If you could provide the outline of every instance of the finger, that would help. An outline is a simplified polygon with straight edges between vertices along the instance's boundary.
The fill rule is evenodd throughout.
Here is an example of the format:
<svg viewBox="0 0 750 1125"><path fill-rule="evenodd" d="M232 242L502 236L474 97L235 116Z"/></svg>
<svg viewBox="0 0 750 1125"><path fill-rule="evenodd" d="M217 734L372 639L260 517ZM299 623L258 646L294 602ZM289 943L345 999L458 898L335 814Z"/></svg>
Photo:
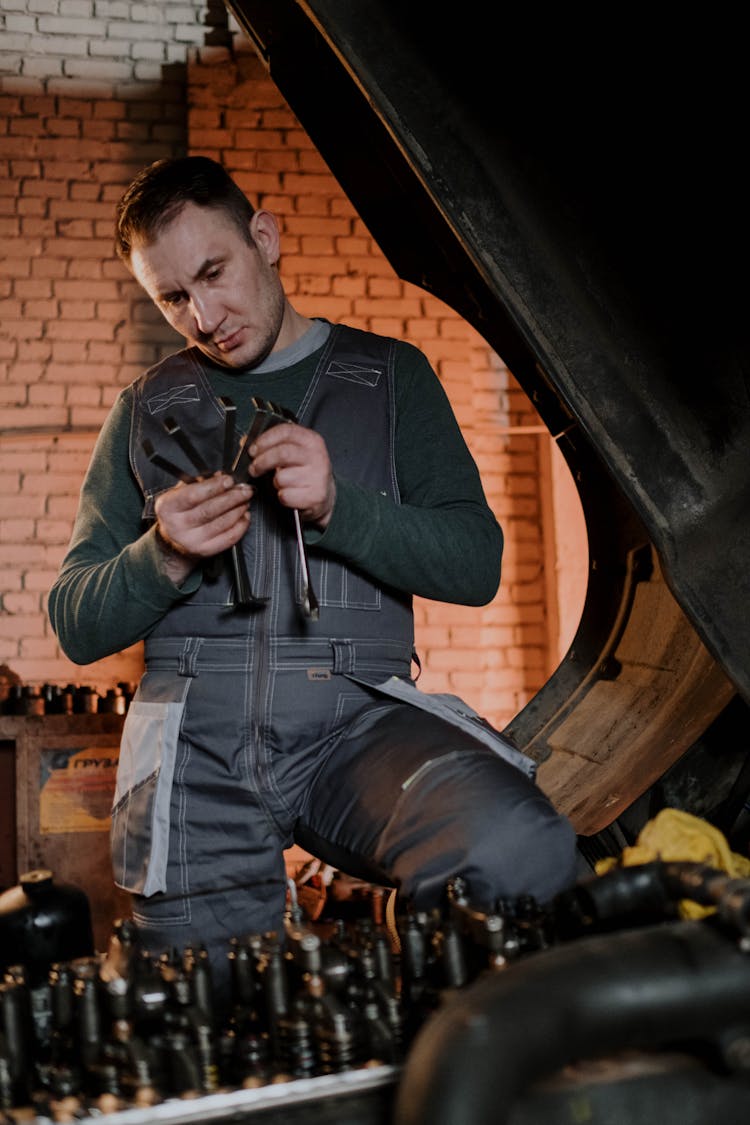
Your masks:
<svg viewBox="0 0 750 1125"><path fill-rule="evenodd" d="M159 528L163 538L176 550L182 553L198 557L210 557L234 545L246 533L251 518L247 504L220 514L209 520L198 523L192 523L195 513L192 511L180 519L159 518Z"/></svg>
<svg viewBox="0 0 750 1125"><path fill-rule="evenodd" d="M253 492L252 487L248 484L242 483L216 495L203 500L186 514L187 518L196 522L207 524L219 520L225 523L225 517L232 517L239 512L246 511Z"/></svg>
<svg viewBox="0 0 750 1125"><path fill-rule="evenodd" d="M312 432L294 423L279 423L263 431L251 444L248 451L252 459L257 453L269 450L280 444L293 439L299 439L303 434Z"/></svg>
<svg viewBox="0 0 750 1125"><path fill-rule="evenodd" d="M230 477L222 477L221 479L213 478L209 481L179 485L163 494L157 499L155 507L158 515L163 518L183 519L192 526L205 522L232 509L246 506L252 496L253 490L251 485L246 482L236 484Z"/></svg>
<svg viewBox="0 0 750 1125"><path fill-rule="evenodd" d="M317 435L298 426L284 424L276 427L261 436L250 448L250 475L254 477L260 476L281 466L297 465L301 466L309 464L316 455Z"/></svg>
<svg viewBox="0 0 750 1125"><path fill-rule="evenodd" d="M234 484L229 477L221 481L212 480L209 487L192 484L170 490L159 497L155 506L160 532L176 549L203 556L215 550L217 538L223 543L228 537L230 546L247 528L249 503L253 490L249 484Z"/></svg>
<svg viewBox="0 0 750 1125"><path fill-rule="evenodd" d="M246 508L228 523L223 520L216 521L203 529L204 537L201 541L198 553L205 557L210 557L230 548L242 538L248 529L251 519L249 512Z"/></svg>
<svg viewBox="0 0 750 1125"><path fill-rule="evenodd" d="M275 478L274 484L277 489L277 498L284 507L298 510L303 521L327 526L335 501L336 495L335 480L331 474L320 481L316 486L312 487L309 481L301 482L297 479L279 485Z"/></svg>
<svg viewBox="0 0 750 1125"><path fill-rule="evenodd" d="M218 473L213 476L190 483L179 483L162 496L170 498L170 503L174 499L174 511L192 509L199 505L231 493L234 488L238 487L230 475Z"/></svg>

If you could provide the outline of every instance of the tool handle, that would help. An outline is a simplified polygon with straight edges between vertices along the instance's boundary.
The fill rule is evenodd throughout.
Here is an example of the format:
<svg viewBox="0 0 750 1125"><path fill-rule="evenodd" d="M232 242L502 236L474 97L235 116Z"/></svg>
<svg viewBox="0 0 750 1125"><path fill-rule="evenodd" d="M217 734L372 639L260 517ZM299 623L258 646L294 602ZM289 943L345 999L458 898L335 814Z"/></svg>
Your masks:
<svg viewBox="0 0 750 1125"><path fill-rule="evenodd" d="M253 595L244 555L240 543L233 545L230 549L230 558L232 569L234 585L234 604L239 605L245 605L258 604L258 600Z"/></svg>

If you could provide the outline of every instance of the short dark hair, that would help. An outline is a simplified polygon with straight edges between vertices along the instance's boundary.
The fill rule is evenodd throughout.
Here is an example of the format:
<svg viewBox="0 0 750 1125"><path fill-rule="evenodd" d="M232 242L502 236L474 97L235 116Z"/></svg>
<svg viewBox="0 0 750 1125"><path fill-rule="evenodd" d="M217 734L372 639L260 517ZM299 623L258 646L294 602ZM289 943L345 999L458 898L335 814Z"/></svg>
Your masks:
<svg viewBox="0 0 750 1125"><path fill-rule="evenodd" d="M232 219L247 242L253 242L248 225L255 211L246 196L222 166L210 158L198 156L159 159L140 171L117 204L115 247L117 255L127 263L136 242L152 242L162 229L176 217L188 202L204 207L222 210Z"/></svg>

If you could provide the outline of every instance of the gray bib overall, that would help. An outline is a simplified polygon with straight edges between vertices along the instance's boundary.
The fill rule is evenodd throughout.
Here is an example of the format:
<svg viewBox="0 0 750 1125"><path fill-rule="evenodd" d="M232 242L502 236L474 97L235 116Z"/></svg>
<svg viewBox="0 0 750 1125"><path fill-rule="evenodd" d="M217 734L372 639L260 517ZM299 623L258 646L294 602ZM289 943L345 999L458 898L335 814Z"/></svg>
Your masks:
<svg viewBox="0 0 750 1125"><path fill-rule="evenodd" d="M572 880L574 834L534 784L534 765L456 697L422 694L410 679L414 632L410 596L381 587L366 575L314 546L309 551L312 580L320 606L319 621L302 614L299 561L291 513L279 504L272 489L260 487L251 503L251 525L241 544L252 588L264 601L255 607L233 605L230 568L224 566L166 614L145 642L146 670L125 722L112 823L112 853L116 883L134 894L134 915L146 944L156 952L200 940L219 965L232 935L279 928L285 903L286 881L283 852L295 839L322 859L354 875L400 887L422 907L437 903L450 876L464 874L477 901L490 905L501 895L533 893L543 900ZM395 469L393 341L337 325L332 330L296 417L325 438L335 474L400 501ZM130 459L145 496L144 520L153 519L154 496L175 483L142 452L145 438L179 462L179 449L165 445L164 417L172 417L200 449L210 467L221 467L224 416L196 351L190 348L148 371L135 387Z"/></svg>

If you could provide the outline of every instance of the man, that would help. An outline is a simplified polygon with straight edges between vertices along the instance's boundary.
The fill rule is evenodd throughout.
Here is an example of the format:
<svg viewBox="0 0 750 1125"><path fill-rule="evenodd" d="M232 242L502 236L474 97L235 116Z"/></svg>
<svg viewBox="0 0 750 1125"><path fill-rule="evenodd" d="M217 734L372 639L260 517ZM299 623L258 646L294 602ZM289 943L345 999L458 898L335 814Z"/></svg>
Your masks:
<svg viewBox="0 0 750 1125"><path fill-rule="evenodd" d="M52 623L69 658L86 664L145 638L145 672L123 732L112 828L115 881L133 894L133 915L145 946L155 952L201 940L220 973L231 935L279 928L285 904L284 850L295 841L334 867L399 889L421 909L439 904L448 878L461 874L476 905L490 908L498 897L530 893L544 903L575 879L575 833L534 784L533 765L455 697L431 696L414 687L411 595L480 606L493 598L499 584L502 537L445 395L422 353L411 345L302 316L289 304L278 276L279 232L271 214L254 208L222 168L204 157L159 161L138 175L119 203L116 250L186 345L121 393L99 437L85 482L71 543L48 602ZM276 423L250 439L247 463L236 438L260 415ZM239 596L243 567L251 596ZM305 588L307 551L312 584Z"/></svg>

